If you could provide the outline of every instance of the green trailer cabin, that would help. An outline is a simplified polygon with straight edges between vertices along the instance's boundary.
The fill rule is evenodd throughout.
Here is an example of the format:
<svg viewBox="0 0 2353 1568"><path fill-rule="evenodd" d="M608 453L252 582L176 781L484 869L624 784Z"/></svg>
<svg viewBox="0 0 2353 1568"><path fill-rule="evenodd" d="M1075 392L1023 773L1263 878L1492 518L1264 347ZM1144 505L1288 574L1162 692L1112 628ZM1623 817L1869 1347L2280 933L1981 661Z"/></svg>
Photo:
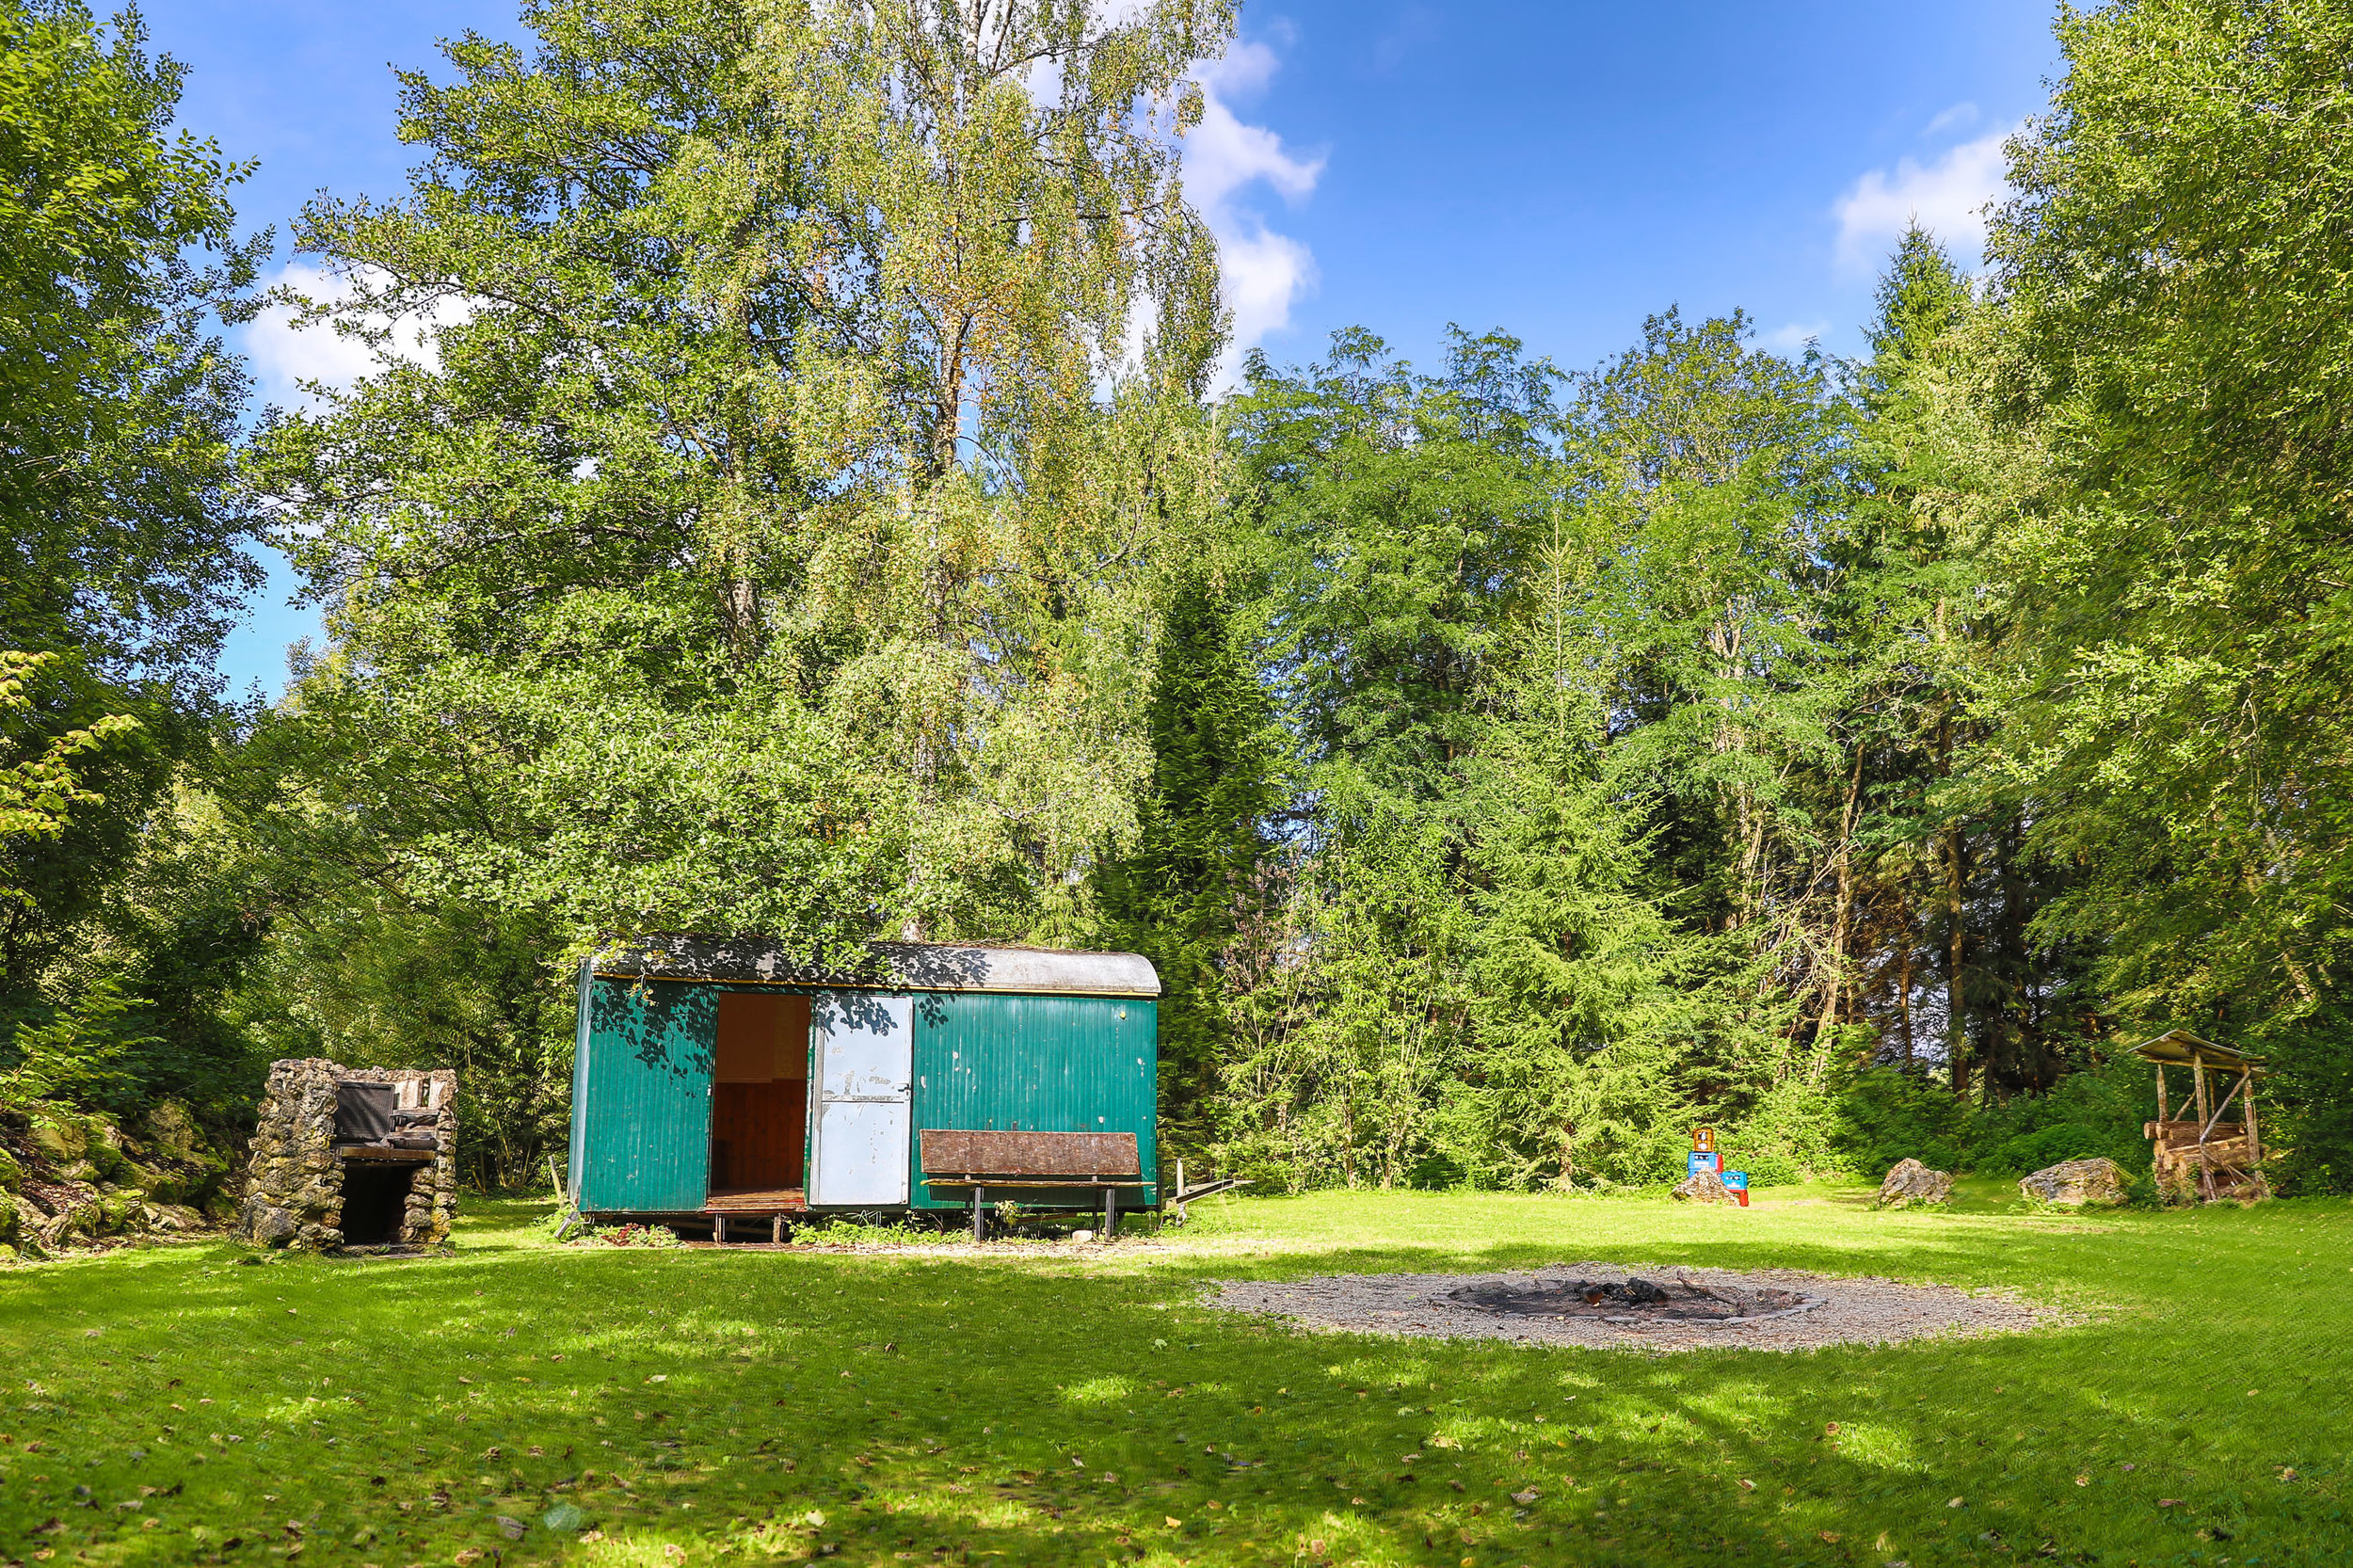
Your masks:
<svg viewBox="0 0 2353 1568"><path fill-rule="evenodd" d="M1107 1210L1156 1207L1157 972L1138 954L877 942L853 978L809 971L771 942L674 937L594 953L580 969L568 1188L583 1216L708 1224L715 1240L777 1238L795 1215L828 1212L969 1210L975 1229L997 1204Z"/></svg>

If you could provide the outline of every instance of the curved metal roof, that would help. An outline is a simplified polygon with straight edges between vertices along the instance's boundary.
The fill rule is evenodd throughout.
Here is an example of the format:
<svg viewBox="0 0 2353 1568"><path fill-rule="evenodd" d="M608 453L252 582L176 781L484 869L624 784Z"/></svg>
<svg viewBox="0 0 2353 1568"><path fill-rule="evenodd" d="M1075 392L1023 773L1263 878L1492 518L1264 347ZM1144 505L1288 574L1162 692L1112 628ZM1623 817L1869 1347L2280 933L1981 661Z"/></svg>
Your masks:
<svg viewBox="0 0 2353 1568"><path fill-rule="evenodd" d="M1158 997L1161 990L1154 967L1142 955L980 945L878 942L868 945L864 961L831 967L812 966L795 957L773 938L655 936L637 945L602 949L591 958L592 972L601 976L707 981L716 983L845 986L916 991L963 991Z"/></svg>

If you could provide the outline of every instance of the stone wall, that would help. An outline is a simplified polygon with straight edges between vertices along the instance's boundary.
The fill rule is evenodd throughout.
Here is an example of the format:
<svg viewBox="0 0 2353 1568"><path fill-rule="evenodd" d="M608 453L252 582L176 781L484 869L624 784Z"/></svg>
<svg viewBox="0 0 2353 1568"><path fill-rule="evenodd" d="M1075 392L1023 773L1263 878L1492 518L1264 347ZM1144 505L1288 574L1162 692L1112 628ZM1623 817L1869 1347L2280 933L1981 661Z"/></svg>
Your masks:
<svg viewBox="0 0 2353 1568"><path fill-rule="evenodd" d="M415 1168L398 1240L407 1245L440 1245L449 1235L456 1202L455 1079L454 1072L348 1068L324 1059L291 1059L273 1064L266 1082L236 1225L240 1237L258 1245L315 1250L341 1247L344 1161L333 1146L339 1081L392 1083L398 1109L433 1112L434 1157Z"/></svg>

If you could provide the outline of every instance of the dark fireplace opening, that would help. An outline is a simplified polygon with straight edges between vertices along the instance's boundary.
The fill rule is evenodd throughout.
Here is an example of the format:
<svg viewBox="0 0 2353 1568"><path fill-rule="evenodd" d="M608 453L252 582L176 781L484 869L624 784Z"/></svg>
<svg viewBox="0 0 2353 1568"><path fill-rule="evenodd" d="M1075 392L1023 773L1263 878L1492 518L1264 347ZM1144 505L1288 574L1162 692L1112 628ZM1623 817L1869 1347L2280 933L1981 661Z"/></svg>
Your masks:
<svg viewBox="0 0 2353 1568"><path fill-rule="evenodd" d="M346 1246L386 1245L399 1242L413 1176L418 1167L414 1164L349 1160L344 1163L341 1231Z"/></svg>

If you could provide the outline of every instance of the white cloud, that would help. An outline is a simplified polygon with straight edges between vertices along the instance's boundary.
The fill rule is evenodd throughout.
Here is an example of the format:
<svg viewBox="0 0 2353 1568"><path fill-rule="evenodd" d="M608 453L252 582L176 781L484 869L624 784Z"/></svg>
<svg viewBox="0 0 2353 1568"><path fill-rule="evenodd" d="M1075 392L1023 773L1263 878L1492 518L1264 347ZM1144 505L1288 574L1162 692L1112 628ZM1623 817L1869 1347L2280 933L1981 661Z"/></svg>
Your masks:
<svg viewBox="0 0 2353 1568"><path fill-rule="evenodd" d="M1760 346L1777 354L1789 355L1801 354L1809 344L1817 343L1830 332L1831 328L1828 320L1810 323L1791 323L1759 335L1756 341Z"/></svg>
<svg viewBox="0 0 2353 1568"><path fill-rule="evenodd" d="M1961 102L1944 110L1930 120L1922 134L1926 136L1934 137L1948 130L1962 130L1975 123L1980 116L1977 105L1971 102Z"/></svg>
<svg viewBox="0 0 2353 1568"><path fill-rule="evenodd" d="M245 328L244 344L264 401L286 407L308 407L313 400L301 384L312 380L340 391L383 368L389 360L369 344L340 333L327 321L297 328L294 307L272 304ZM424 314L408 313L395 319L373 312L364 318L372 328L391 328L390 358L439 368L437 328L461 323L471 313L464 301L445 297ZM380 283L382 275L364 269L356 280L298 261L285 264L269 281L319 302L342 302L360 293L359 282Z"/></svg>
<svg viewBox="0 0 2353 1568"><path fill-rule="evenodd" d="M1242 354L1289 324L1291 306L1314 288L1317 277L1313 254L1304 243L1272 230L1263 216L1239 199L1263 185L1292 206L1312 194L1324 166L1323 157L1295 155L1273 130L1244 121L1232 108L1233 101L1263 91L1278 68L1277 55L1265 41L1242 42L1195 73L1206 97L1203 121L1183 138L1185 190L1219 243L1225 303L1233 314L1232 341L1219 368L1220 384L1230 383Z"/></svg>
<svg viewBox="0 0 2353 1568"><path fill-rule="evenodd" d="M2002 145L2009 133L2006 128L1951 148L1924 165L1906 156L1892 170L1866 171L1833 208L1838 222L1837 263L1849 274L1870 272L1910 222L1916 220L1956 252L1956 260L1968 266L1977 260L1985 234L1985 207L2000 199L2005 187L2006 163Z"/></svg>

